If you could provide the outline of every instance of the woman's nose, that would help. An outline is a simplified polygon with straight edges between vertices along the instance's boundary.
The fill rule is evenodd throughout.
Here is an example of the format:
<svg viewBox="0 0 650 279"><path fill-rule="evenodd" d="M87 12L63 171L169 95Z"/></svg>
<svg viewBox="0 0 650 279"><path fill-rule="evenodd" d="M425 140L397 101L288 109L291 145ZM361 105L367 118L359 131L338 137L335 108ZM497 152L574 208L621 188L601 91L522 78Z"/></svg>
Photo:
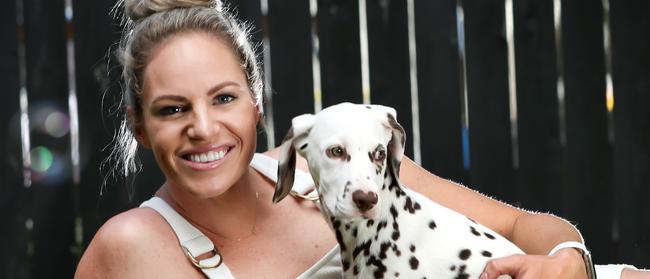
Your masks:
<svg viewBox="0 0 650 279"><path fill-rule="evenodd" d="M208 111L195 109L193 112L194 116L189 124L188 132L188 136L193 139L203 139L208 138L219 130L219 123L212 117Z"/></svg>

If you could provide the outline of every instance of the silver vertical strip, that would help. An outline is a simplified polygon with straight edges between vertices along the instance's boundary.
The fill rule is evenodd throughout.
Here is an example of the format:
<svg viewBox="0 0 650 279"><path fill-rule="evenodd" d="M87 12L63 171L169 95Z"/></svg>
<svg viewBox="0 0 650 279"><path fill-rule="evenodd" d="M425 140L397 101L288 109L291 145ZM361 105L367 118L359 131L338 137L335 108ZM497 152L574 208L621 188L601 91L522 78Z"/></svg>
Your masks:
<svg viewBox="0 0 650 279"><path fill-rule="evenodd" d="M16 12L17 34L17 43L19 78L20 87L19 92L20 118L21 149L23 172L23 183L24 187L30 187L32 183L31 161L30 152L31 148L30 135L30 129L28 109L28 96L27 85L26 62L24 11L24 5L23 0L16 0Z"/></svg>
<svg viewBox="0 0 650 279"><path fill-rule="evenodd" d="M505 0L505 14L506 36L508 55L508 75L510 120L511 143L513 167L515 169L519 169L519 156L518 133L518 122L517 99L516 67L515 47L514 28L514 19L513 0Z"/></svg>
<svg viewBox="0 0 650 279"><path fill-rule="evenodd" d="M606 104L608 124L608 141L613 144L615 135L614 130L614 123L613 118L615 101L614 98L614 91L612 77L612 62L611 45L610 20L610 5L609 0L602 0L603 14L603 43L605 55L606 74L605 78L606 82Z"/></svg>
<svg viewBox="0 0 650 279"><path fill-rule="evenodd" d="M462 0L457 1L456 11L457 25L458 47L460 62L461 72L460 70L461 78L461 88L462 92L461 103L461 111L462 129L469 129L468 101L467 76L466 65L466 58L464 28L464 11L462 5Z"/></svg>
<svg viewBox="0 0 650 279"><path fill-rule="evenodd" d="M267 145L269 149L275 147L275 135L273 111L272 85L271 56L271 47L269 33L268 0L261 0L260 2L262 22L262 27L263 37L262 41L263 51L263 55L264 87L264 94L266 101L264 105L265 111L265 123L267 135Z"/></svg>
<svg viewBox="0 0 650 279"><path fill-rule="evenodd" d="M564 72L564 67L562 43L562 15L561 0L553 0L554 20L555 40L557 76L556 83L557 89L559 129L559 139L562 147L566 147L567 143L566 126L565 97Z"/></svg>
<svg viewBox="0 0 650 279"><path fill-rule="evenodd" d="M467 170L470 166L470 153L469 144L470 140L469 135L468 91L467 80L467 73L466 69L467 65L466 60L464 24L464 11L462 5L462 0L457 0L456 5L456 26L458 45L459 65L460 69L461 109L461 134L463 158L463 167Z"/></svg>
<svg viewBox="0 0 650 279"><path fill-rule="evenodd" d="M361 68L362 80L362 96L364 104L369 104L371 101L370 85L369 76L369 63L368 40L367 15L367 7L366 0L359 0L359 17L360 39Z"/></svg>
<svg viewBox="0 0 650 279"><path fill-rule="evenodd" d="M312 54L312 69L313 87L314 109L314 114L322 110L322 97L321 74L321 69L319 55L320 51L317 21L318 9L318 5L317 0L310 0L309 6L310 10L311 20L311 32Z"/></svg>
<svg viewBox="0 0 650 279"><path fill-rule="evenodd" d="M415 18L414 5L414 0L407 0L407 9L409 48L409 64L410 68L409 72L410 76L411 102L413 133L413 141L414 159L417 164L421 164L422 159L420 137L419 101L418 88L417 64Z"/></svg>

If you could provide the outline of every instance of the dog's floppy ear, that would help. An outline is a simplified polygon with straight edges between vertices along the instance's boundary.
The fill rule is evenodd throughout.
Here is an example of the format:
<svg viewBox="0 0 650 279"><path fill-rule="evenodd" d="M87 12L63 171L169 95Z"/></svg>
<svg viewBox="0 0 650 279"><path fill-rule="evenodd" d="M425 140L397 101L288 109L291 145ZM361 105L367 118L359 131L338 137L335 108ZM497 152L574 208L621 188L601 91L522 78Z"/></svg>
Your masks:
<svg viewBox="0 0 650 279"><path fill-rule="evenodd" d="M290 193L293 187L296 164L296 145L302 156L306 156L304 152L307 145L307 137L314 122L314 114L303 114L292 119L292 125L279 148L280 150L278 172L273 202L276 203L280 201Z"/></svg>
<svg viewBox="0 0 650 279"><path fill-rule="evenodd" d="M404 128L396 121L396 110L390 107L379 105L371 105L371 108L379 113L380 120L384 122L391 132L391 139L388 144L388 163L394 173L395 177L399 177L399 171L402 158L404 153L406 136Z"/></svg>
<svg viewBox="0 0 650 279"><path fill-rule="evenodd" d="M392 131L392 137L388 145L388 152L390 163L396 177L399 177L399 172L401 163L405 148L405 143L406 137L404 128L397 122L395 116L387 113L387 120L390 127Z"/></svg>

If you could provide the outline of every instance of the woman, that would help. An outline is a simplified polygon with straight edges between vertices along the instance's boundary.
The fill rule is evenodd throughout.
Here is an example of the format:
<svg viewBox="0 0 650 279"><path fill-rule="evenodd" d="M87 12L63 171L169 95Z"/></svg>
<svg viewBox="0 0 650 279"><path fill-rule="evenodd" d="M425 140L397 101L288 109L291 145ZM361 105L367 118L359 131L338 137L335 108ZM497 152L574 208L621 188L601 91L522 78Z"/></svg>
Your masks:
<svg viewBox="0 0 650 279"><path fill-rule="evenodd" d="M122 59L127 113L113 155L117 169L127 174L134 171L133 157L138 143L152 151L166 179L153 199L167 206L218 248L218 255L211 253L194 254L189 247L179 245L179 236L153 205L129 210L112 218L103 225L92 240L77 269L76 277L145 278L200 278L205 275L189 259L199 261L217 258L227 270L225 274L239 278L296 278L336 278L340 268L335 256L336 241L315 205L299 198L288 199L278 204L271 204L274 182L250 166L256 147L256 132L262 116L262 83L255 55L250 46L246 29L220 3L209 0L124 0L124 12L129 18L119 49ZM546 256L557 244L567 241L582 241L579 232L568 223L554 216L528 213L490 199L463 187L434 176L407 160L402 166L401 177L407 185L436 201L468 216L504 235L532 255L507 257L490 261L482 278L495 278L500 274L510 274L520 278L587 278L586 268L580 250L567 248ZM546 237L533 239L526 238L533 233ZM277 158L277 150L270 150L267 155ZM304 160L298 164L306 171ZM261 164L274 164L271 159Z"/></svg>

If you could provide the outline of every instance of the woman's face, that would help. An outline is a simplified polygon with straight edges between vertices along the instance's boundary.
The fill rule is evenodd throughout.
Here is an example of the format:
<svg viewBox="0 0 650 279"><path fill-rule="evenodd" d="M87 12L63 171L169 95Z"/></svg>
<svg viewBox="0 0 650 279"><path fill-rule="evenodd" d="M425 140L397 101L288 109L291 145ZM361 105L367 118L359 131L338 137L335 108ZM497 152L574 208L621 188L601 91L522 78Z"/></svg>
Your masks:
<svg viewBox="0 0 650 279"><path fill-rule="evenodd" d="M152 150L159 165L169 184L178 186L196 196L207 197L215 197L227 191L246 171L256 147L256 125L259 119L259 114L248 87L246 77L235 54L221 39L205 33L191 32L176 35L166 40L153 51L151 59L144 72L141 121L136 124L136 134L139 142Z"/></svg>

